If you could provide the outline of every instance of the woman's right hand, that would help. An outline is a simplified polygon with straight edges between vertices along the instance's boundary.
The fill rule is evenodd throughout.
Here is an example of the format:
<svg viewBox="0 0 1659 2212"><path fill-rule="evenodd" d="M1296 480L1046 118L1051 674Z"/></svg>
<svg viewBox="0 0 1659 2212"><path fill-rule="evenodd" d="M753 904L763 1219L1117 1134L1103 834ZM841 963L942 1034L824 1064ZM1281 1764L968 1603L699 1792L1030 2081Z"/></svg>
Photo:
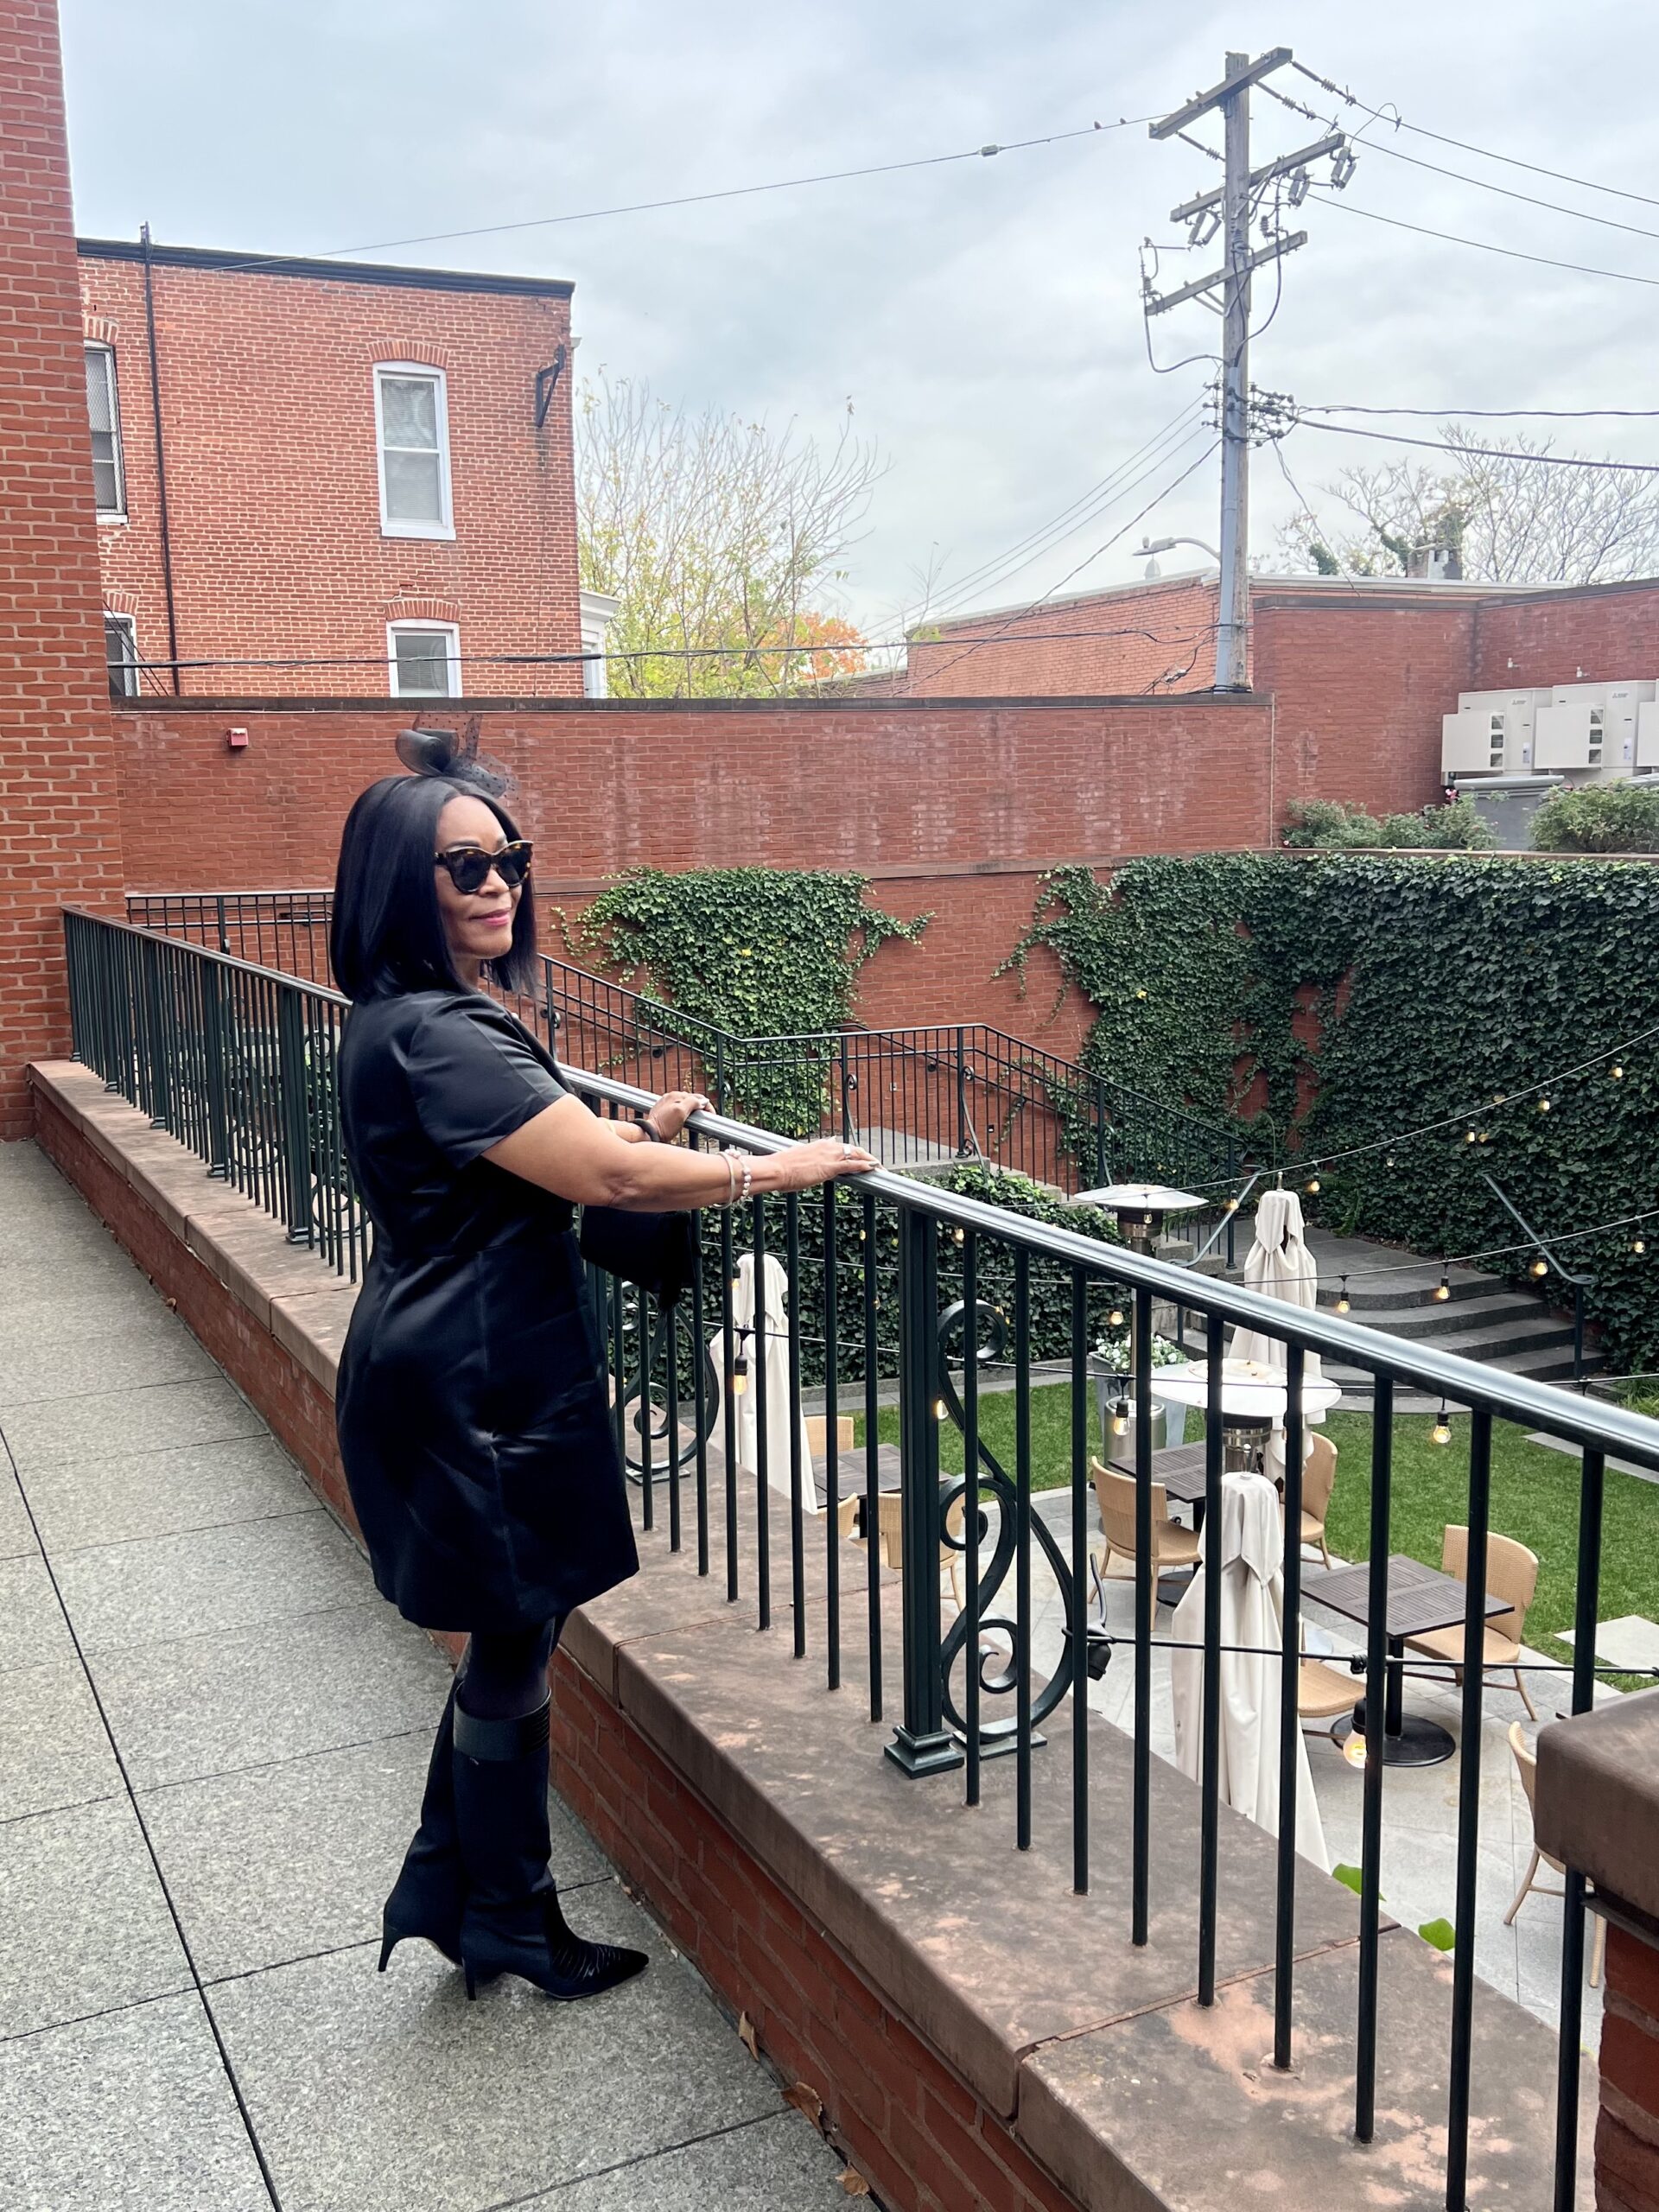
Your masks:
<svg viewBox="0 0 1659 2212"><path fill-rule="evenodd" d="M785 1192L813 1188L840 1177L864 1173L878 1168L880 1161L863 1147L826 1139L798 1145L770 1157L778 1179L775 1188Z"/></svg>

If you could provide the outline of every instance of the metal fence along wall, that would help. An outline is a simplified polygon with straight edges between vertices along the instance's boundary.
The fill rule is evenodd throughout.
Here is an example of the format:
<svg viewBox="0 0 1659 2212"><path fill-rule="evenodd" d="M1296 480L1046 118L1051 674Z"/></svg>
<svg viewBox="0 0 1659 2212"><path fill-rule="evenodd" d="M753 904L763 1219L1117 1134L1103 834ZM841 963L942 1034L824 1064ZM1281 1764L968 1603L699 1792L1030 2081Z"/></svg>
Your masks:
<svg viewBox="0 0 1659 2212"><path fill-rule="evenodd" d="M982 1160L1067 1191L1128 1179L1181 1184L1222 1198L1239 1176L1247 1146L1237 1128L1186 1111L980 1022L743 1038L569 963L543 955L539 995L513 1000L514 1010L574 1064L657 1090L703 1090L722 1112L800 1133L819 1128L862 1141L887 1165L938 1169L957 1161ZM127 918L146 928L327 985L331 893L131 893ZM1202 1236L1211 1219L1195 1215L1189 1224Z"/></svg>
<svg viewBox="0 0 1659 2212"><path fill-rule="evenodd" d="M791 1649L837 1688L850 1653L868 1681L871 1719L892 1722L884 1752L926 1788L958 1788L977 1803L985 1758L1006 1751L1014 1765L1011 1831L985 1848L1030 1847L1040 1728L1070 1736L1071 1882L1090 1889L1098 1816L1132 1861L1124 1944L1147 1943L1152 1911L1190 1913L1199 2005L1216 2003L1220 1854L1221 1576L1208 1578L1203 1611L1200 1860L1197 1897L1161 1858L1153 1821L1153 1302L1168 1300L1208 1319L1205 1504L1213 1526L1222 1507L1222 1327L1243 1324L1287 1345L1286 1526L1301 1526L1304 1363L1317 1353L1375 1377L1367 1643L1355 1693L1363 1708L1364 1774L1353 2132L1369 2143L1389 2084L1378 2070L1387 1610L1395 1389L1424 1392L1469 1411L1467 1563L1451 2030L1446 2057L1446 2204L1465 2212L1474 2047L1476 1885L1481 1831L1483 1668L1493 1431L1501 1422L1559 1439L1580 1451L1573 1710L1592 1703L1606 1456L1659 1471L1659 1425L1627 1412L1255 1294L887 1172L849 1188L761 1201L712 1217L696 1281L682 1305L658 1313L621 1282L597 1276L618 1448L640 1491L640 1512L769 1630L785 1592ZM357 1270L365 1229L343 1166L331 1070L345 1003L334 993L177 939L71 912L66 924L76 1054L344 1273ZM1091 1615L1090 1347L1109 1307L1134 1310L1136 1517L1131 1802L1099 1805L1086 1691L1117 1643ZM763 1302L750 1332L734 1330L734 1288L742 1257L780 1259L793 1287L781 1349L790 1396L798 1397L809 1350L817 1352L828 1438L843 1413L863 1417L864 1441L851 1456L829 1452L821 1510L810 1510L799 1421L788 1421L788 1466L768 1467L768 1339ZM1287 1546L1277 1714L1280 1764L1273 2064L1288 2069L1296 2053L1298 1891L1323 1879L1294 1851L1303 1566ZM1574 2204L1585 1884L1568 1870L1560 1992L1556 2209ZM1058 1339L1071 1412L1058 1525L1033 1504L1033 1395L1038 1351ZM1005 1466L981 1438L982 1382L994 1364L1014 1392L1013 1448ZM742 1387L755 1397L758 1463L748 1471L715 1446L715 1415L737 1406ZM690 1141L772 1152L784 1139L713 1114L691 1123ZM1058 1594L1064 1627L1058 1665L1045 1675L1033 1659L1038 1599ZM569 1079L603 1113L647 1103L640 1088L572 1067ZM884 1589L876 1537L896 1497L901 1578ZM852 1513L871 1536L861 1569L845 1580L842 1535ZM897 1453L880 1440L884 1374L898 1382ZM960 1608L942 1595L941 1559L958 1569ZM954 1432L963 1472L945 1471L945 1431Z"/></svg>

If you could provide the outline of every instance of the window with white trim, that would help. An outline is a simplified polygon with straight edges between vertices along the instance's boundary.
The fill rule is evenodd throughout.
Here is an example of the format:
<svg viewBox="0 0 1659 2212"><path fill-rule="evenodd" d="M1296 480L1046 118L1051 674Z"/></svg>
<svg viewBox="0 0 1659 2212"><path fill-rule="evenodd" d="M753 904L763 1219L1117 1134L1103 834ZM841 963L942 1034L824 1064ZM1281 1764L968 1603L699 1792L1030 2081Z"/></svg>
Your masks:
<svg viewBox="0 0 1659 2212"><path fill-rule="evenodd" d="M86 344L85 353L88 410L92 447L96 512L100 518L125 519L124 486L114 349L105 344Z"/></svg>
<svg viewBox="0 0 1659 2212"><path fill-rule="evenodd" d="M111 700L136 697L140 693L139 676L136 641L136 626L132 616L105 612L103 620L110 694Z"/></svg>
<svg viewBox="0 0 1659 2212"><path fill-rule="evenodd" d="M378 364L375 370L375 399L382 531L388 536L453 538L446 378L442 371L413 364Z"/></svg>
<svg viewBox="0 0 1659 2212"><path fill-rule="evenodd" d="M454 625L412 621L389 624L387 632L391 696L401 697L439 697L461 696L459 626Z"/></svg>

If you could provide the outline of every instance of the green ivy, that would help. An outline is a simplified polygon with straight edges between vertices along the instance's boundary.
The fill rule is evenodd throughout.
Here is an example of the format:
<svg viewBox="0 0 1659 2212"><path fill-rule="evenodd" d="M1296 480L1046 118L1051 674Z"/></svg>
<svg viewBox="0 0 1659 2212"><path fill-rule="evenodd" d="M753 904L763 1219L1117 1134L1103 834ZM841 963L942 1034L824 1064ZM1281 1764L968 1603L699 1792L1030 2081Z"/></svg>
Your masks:
<svg viewBox="0 0 1659 2212"><path fill-rule="evenodd" d="M664 1004L652 1012L671 1034L678 1014L689 1040L702 1045L698 1025L707 1025L744 1039L821 1036L849 1023L859 969L890 939L917 943L930 916L903 921L864 903L868 879L857 874L747 868L672 872L641 868L628 871L573 922L561 914L566 941L575 958L604 963L631 984L638 976ZM755 1053L721 1071L725 1109L786 1135L816 1134L824 1116L830 1046L815 1052Z"/></svg>
<svg viewBox="0 0 1659 2212"><path fill-rule="evenodd" d="M1153 1093L1206 1110L1256 1109L1252 1137L1259 1156L1292 1160L1336 1153L1469 1109L1469 1119L1396 1148L1321 1169L1314 1217L1336 1229L1450 1255L1510 1243L1518 1234L1481 1177L1485 1170L1546 1237L1659 1205L1659 1052L1653 1040L1632 1050L1618 1080L1603 1065L1555 1086L1548 1109L1493 1103L1659 1023L1659 871L1639 864L1457 855L1439 860L1334 853L1311 860L1232 854L1135 861L1103 885L1080 868L1044 880L1031 928L1007 963L1021 970L1033 945L1047 945L1096 1010L1084 1062ZM1594 1278L1586 1301L1619 1371L1659 1368L1659 1236L1638 1255L1628 1231L1563 1248L1563 1259Z"/></svg>

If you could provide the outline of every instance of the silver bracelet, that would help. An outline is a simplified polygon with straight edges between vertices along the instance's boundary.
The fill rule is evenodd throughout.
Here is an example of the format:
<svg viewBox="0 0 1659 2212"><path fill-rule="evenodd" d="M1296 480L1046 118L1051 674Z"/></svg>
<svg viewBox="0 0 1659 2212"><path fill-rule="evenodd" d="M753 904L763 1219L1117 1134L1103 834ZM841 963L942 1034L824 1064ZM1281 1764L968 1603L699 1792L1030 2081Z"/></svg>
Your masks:
<svg viewBox="0 0 1659 2212"><path fill-rule="evenodd" d="M734 1150L728 1148L721 1153L721 1157L727 1167L728 1179L727 1193L723 1204L728 1209L735 1201L738 1173L737 1156Z"/></svg>

